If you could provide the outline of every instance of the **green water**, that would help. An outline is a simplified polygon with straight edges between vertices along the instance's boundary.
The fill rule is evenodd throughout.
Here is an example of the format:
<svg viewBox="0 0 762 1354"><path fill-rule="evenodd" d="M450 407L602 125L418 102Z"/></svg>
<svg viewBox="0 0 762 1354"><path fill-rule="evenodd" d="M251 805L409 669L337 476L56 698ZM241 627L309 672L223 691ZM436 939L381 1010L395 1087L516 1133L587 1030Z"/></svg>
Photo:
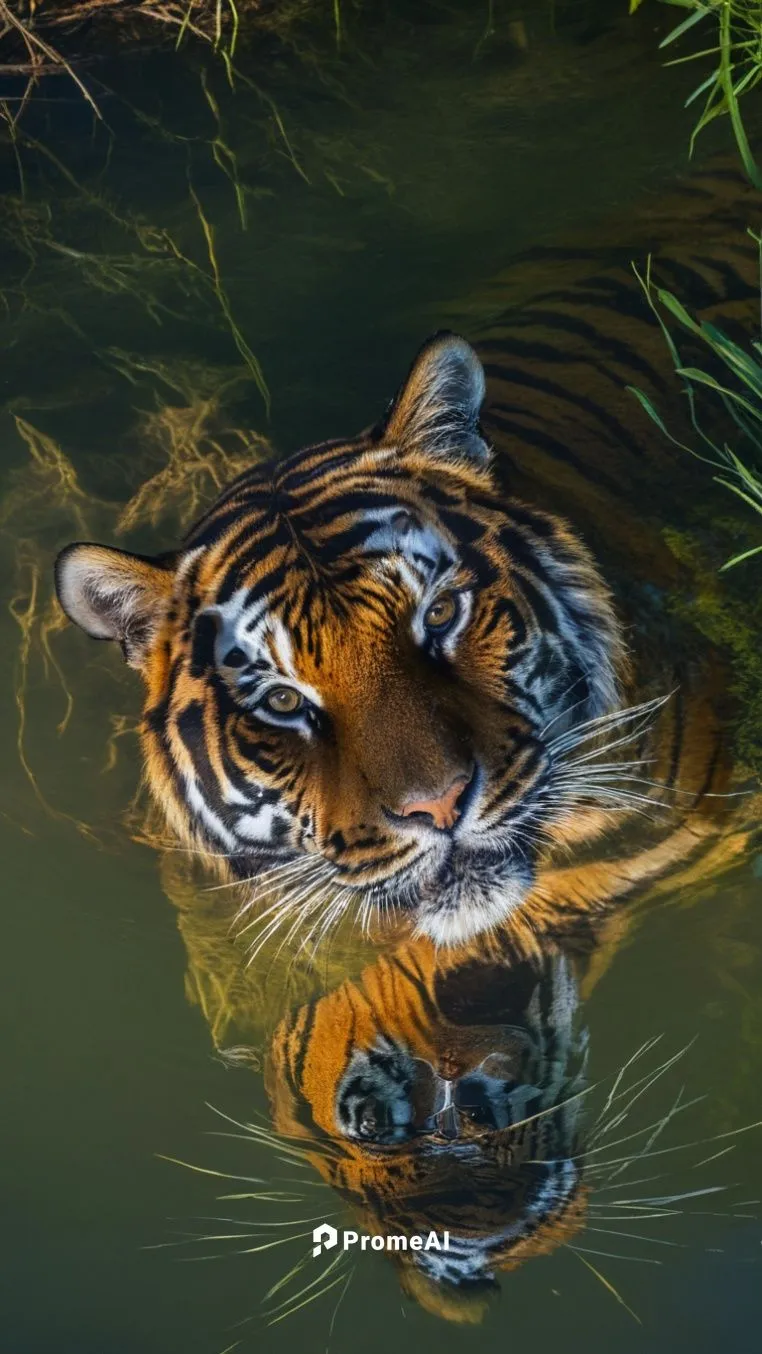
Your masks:
<svg viewBox="0 0 762 1354"><path fill-rule="evenodd" d="M614 5L537 6L525 16L525 49L510 24L519 7L454 4L351 11L338 51L331 13L241 49L242 80L232 92L213 53L113 54L86 67L105 120L98 124L66 80L51 81L19 127L15 153L3 142L2 558L9 610L2 610L5 754L0 803L5 878L2 996L7 1014L3 1171L3 1347L15 1354L218 1354L227 1349L378 1350L436 1340L440 1349L504 1349L508 1340L550 1349L747 1350L758 1343L760 1241L760 1130L668 1155L630 1178L665 1172L655 1189L664 1195L718 1187L656 1220L610 1222L640 1242L587 1229L576 1241L628 1308L565 1246L501 1277L502 1296L479 1327L439 1322L402 1295L393 1269L381 1255L360 1255L351 1281L268 1327L262 1297L303 1256L305 1240L241 1256L229 1244L196 1247L223 1257L186 1264L184 1251L160 1246L193 1232L237 1230L196 1221L231 1211L215 1197L237 1186L166 1162L163 1156L266 1181L309 1176L298 1208L238 1203L236 1216L288 1224L278 1235L304 1232L296 1220L342 1207L312 1171L286 1165L258 1143L206 1135L223 1126L209 1105L240 1121L271 1113L261 1074L217 1059L202 1012L187 1000L185 950L151 850L132 840L122 818L139 782L137 747L127 731L108 756L108 738L138 716L138 684L114 655L70 632L53 636L47 662L41 628L55 550L78 535L112 536L119 509L163 461L140 421L151 409L218 397L220 424L254 429L282 451L362 427L377 416L423 336L447 322L451 309L529 246L596 230L665 192L684 166L691 118L681 109L691 76L660 69L653 20L609 23ZM665 1115L677 1096L703 1097L664 1132L670 1147L735 1133L762 1117L762 923L759 861L744 860L717 883L664 897L616 954L585 1004L593 1082L613 1075L650 1037L662 1035L643 1072L689 1045L627 1122L639 1129ZM177 535L184 486L157 525L145 519L128 539L134 549L157 549ZM215 290L200 211L211 232L228 314ZM256 355L272 402L269 418L250 366ZM13 419L19 416L36 432L33 459ZM267 1029L281 1016L274 990ZM74 704L63 733L67 686ZM53 465L50 438L67 459Z"/></svg>

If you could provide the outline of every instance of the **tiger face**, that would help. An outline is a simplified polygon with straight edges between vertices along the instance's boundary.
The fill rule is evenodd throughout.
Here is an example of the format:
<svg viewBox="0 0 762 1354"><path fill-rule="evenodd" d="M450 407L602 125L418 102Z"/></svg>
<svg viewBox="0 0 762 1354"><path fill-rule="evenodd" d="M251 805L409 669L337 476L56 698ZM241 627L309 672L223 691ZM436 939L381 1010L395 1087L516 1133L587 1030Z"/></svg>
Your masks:
<svg viewBox="0 0 762 1354"><path fill-rule="evenodd" d="M622 646L609 595L585 547L562 520L502 495L490 471L490 455L478 422L486 385L480 361L464 339L442 334L427 342L382 421L352 440L313 446L274 466L254 466L233 482L173 553L151 559L91 544L69 545L56 562L57 591L66 614L94 638L117 640L146 683L143 743L148 783L174 828L187 842L224 860L234 877L249 879L270 866L293 865L312 886L312 909L405 910L417 931L443 944L458 943L503 921L522 901L532 884L540 847L573 814L553 752L560 736L616 707Z"/></svg>

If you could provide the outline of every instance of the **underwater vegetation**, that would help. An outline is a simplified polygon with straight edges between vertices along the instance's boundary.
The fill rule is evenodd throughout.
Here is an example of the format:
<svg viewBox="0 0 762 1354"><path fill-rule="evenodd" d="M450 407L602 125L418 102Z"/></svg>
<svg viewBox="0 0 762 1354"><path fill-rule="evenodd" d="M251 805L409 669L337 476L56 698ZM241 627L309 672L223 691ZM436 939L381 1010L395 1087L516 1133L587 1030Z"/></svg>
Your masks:
<svg viewBox="0 0 762 1354"><path fill-rule="evenodd" d="M0 73L26 77L27 83L22 99L22 108L43 76L68 75L98 117L102 116L86 78L79 73L82 52L86 55L94 32L99 43L120 40L138 42L145 46L171 42L177 47L186 39L197 40L212 46L232 73L232 63L242 22L253 14L265 25L276 15L280 25L287 26L299 12L309 8L309 1L280 5L272 0L57 0L0 0ZM334 0L335 22L339 22L340 0ZM6 105L3 111L7 118L12 116Z"/></svg>
<svg viewBox="0 0 762 1354"><path fill-rule="evenodd" d="M102 497L86 484L59 443L18 413L14 417L15 434L26 450L28 459L9 474L0 507L0 556L11 585L7 611L16 629L13 699L16 713L16 751L32 802L27 804L18 784L3 812L27 832L26 819L33 821L33 803L94 841L112 837L115 823L119 841L125 816L124 784L114 784L114 799L102 781L102 814L80 813L58 786L58 758L66 759L67 732L104 775L116 769L121 740L137 731L137 715L119 663L104 662L107 674L119 689L114 713L96 715L90 697L105 673L102 655L82 668L71 651L66 621L50 582L50 559L67 530L87 538L102 533L148 541L160 524L182 531L216 492L246 466L269 451L269 443L254 430L227 428L220 408L231 379L221 381L218 373L179 365L160 372L174 399L158 401L138 417L134 433L141 455L116 454L125 484L135 489L125 502ZM126 809L126 825L134 837L157 844L139 792ZM117 354L126 373L140 371L140 365L127 353ZM61 739L61 753L52 754Z"/></svg>

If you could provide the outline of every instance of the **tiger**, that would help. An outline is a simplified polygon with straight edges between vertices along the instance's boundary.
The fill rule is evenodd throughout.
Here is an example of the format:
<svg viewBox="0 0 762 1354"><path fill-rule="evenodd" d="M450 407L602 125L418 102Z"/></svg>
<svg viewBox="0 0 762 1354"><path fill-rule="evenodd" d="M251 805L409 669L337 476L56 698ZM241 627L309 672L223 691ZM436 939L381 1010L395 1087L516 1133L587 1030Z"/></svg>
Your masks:
<svg viewBox="0 0 762 1354"><path fill-rule="evenodd" d="M317 945L349 914L365 927L399 923L438 946L460 946L508 924L542 938L558 921L558 898L569 915L604 909L690 861L721 864L745 848L755 815L735 794L727 659L672 611L671 599L690 583L663 536L695 482L695 464L674 453L626 387L636 384L654 404L681 412L659 333L629 259L650 249L656 276L691 299L697 318L751 326L759 287L757 247L742 231L759 202L738 171L720 162L693 176L640 222L632 245L530 250L483 298L484 319L468 339L446 330L427 340L382 416L355 437L311 445L279 461L254 463L226 488L175 549L150 557L87 542L68 545L55 562L57 595L67 616L94 639L116 641L145 684L141 735L146 781L174 836L245 890L267 878L280 897L264 911L260 934Z"/></svg>

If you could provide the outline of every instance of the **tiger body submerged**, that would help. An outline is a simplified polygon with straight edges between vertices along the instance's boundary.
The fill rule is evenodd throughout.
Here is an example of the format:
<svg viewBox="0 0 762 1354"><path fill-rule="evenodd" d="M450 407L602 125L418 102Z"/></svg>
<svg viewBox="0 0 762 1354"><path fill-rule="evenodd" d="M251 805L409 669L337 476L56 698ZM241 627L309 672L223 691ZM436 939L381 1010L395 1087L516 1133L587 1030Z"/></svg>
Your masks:
<svg viewBox="0 0 762 1354"><path fill-rule="evenodd" d="M69 546L57 564L59 595L68 614L95 637L117 639L146 682L143 742L148 783L177 834L245 881L269 871L288 896L263 922L262 939L288 924L287 937L318 942L345 913L401 912L436 944L458 944L514 918L539 931L563 913L601 907L701 849L724 828L714 796L731 773L723 740L723 673L715 655L668 625L651 595L676 572L659 530L690 480L690 470L669 459L654 427L624 387L634 381L657 398L668 386L660 337L634 275L616 259L590 271L550 252L544 294L490 323L478 345L491 385L483 429L484 371L472 347L454 335L438 335L425 346L384 419L359 437L306 449L274 467L254 466L224 492L175 553L153 560L88 545ZM685 189L706 199L701 254L678 249L655 264L699 288L706 314L750 315L758 289L757 253L750 240L727 245L729 199L740 217L746 191L721 169ZM641 841L585 858L586 845L637 819L644 806L660 810ZM664 506L652 502L657 475Z"/></svg>

